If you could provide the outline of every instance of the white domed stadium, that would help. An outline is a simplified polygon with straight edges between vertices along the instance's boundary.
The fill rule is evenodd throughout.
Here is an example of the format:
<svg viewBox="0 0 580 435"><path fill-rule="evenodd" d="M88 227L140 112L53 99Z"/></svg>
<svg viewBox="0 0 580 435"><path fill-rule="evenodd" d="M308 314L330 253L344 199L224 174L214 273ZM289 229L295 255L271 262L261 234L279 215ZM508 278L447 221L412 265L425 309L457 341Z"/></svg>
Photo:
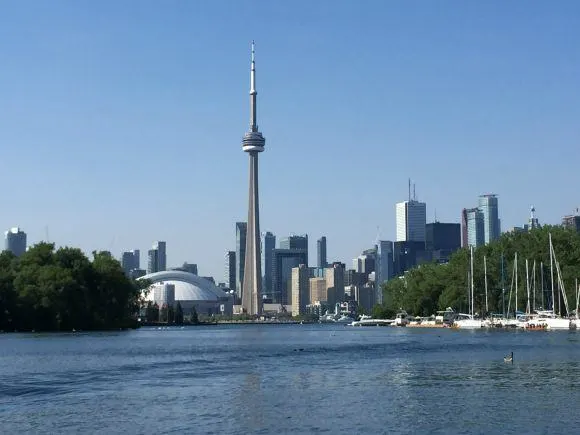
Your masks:
<svg viewBox="0 0 580 435"><path fill-rule="evenodd" d="M210 315L215 314L220 314L231 315L233 306L233 297L215 285L210 281L188 272L173 270L169 270L148 274L138 279L143 280L148 280L152 282L145 300L157 303L160 307L164 304L173 304L179 302L185 312L189 311L195 306L197 313Z"/></svg>

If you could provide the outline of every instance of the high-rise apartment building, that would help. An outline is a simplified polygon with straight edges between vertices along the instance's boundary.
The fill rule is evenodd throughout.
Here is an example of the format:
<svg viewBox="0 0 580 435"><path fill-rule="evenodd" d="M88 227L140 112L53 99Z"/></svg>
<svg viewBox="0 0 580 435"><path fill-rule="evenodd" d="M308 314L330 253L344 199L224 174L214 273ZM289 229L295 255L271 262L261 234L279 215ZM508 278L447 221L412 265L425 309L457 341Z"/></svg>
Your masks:
<svg viewBox="0 0 580 435"><path fill-rule="evenodd" d="M158 241L153 244L152 248L148 252L148 273L152 273L167 270L166 263L166 241Z"/></svg>
<svg viewBox="0 0 580 435"><path fill-rule="evenodd" d="M246 246L247 222L236 222L236 286L235 288L237 296L241 299L241 294L244 274L245 260Z"/></svg>
<svg viewBox="0 0 580 435"><path fill-rule="evenodd" d="M124 271L127 276L132 276L131 271L140 269L140 250L133 250L131 251L126 251L122 253L121 258L121 264Z"/></svg>
<svg viewBox="0 0 580 435"><path fill-rule="evenodd" d="M310 290L309 285L309 268L304 264L302 264L292 269L292 279L291 277L292 285L291 297L292 307L292 315L297 316L306 312L306 307L309 303Z"/></svg>
<svg viewBox="0 0 580 435"><path fill-rule="evenodd" d="M413 200L401 202L396 204L396 241L408 241L425 242L426 208L426 204L425 203Z"/></svg>
<svg viewBox="0 0 580 435"><path fill-rule="evenodd" d="M322 277L309 278L310 304L321 303L319 302L326 303L327 301L327 293L326 278Z"/></svg>
<svg viewBox="0 0 580 435"><path fill-rule="evenodd" d="M26 252L27 244L27 237L26 233L22 231L19 227L14 227L5 232L5 250L12 252L15 256L19 257Z"/></svg>
<svg viewBox="0 0 580 435"><path fill-rule="evenodd" d="M231 291L236 289L236 251L227 251L225 255L225 278L226 284Z"/></svg>
<svg viewBox="0 0 580 435"><path fill-rule="evenodd" d="M580 216L579 209L576 209L576 214L572 215L564 216L562 219L562 225L567 228L575 229L576 231L580 233Z"/></svg>
<svg viewBox="0 0 580 435"><path fill-rule="evenodd" d="M279 247L281 249L296 249L303 250L306 254L306 261L308 266L308 235L292 235L281 239Z"/></svg>
<svg viewBox="0 0 580 435"><path fill-rule="evenodd" d="M272 279L273 257L273 253L276 246L276 238L274 234L270 232L266 232L263 236L262 243L262 268L263 278L262 282L263 288L262 293L265 295L270 295L272 291Z"/></svg>
<svg viewBox="0 0 580 435"><path fill-rule="evenodd" d="M485 244L485 230L484 217L482 213L479 208L466 209L467 223L467 239L468 246L478 247Z"/></svg>
<svg viewBox="0 0 580 435"><path fill-rule="evenodd" d="M377 243L377 255L375 272L376 292L376 301L379 305L383 303L383 294L381 286L386 282L393 277L394 260L393 253L393 241L383 241L379 240Z"/></svg>
<svg viewBox="0 0 580 435"><path fill-rule="evenodd" d="M327 291L327 301L330 307L333 307L335 304L343 301L345 293L344 276L345 268L343 264L335 263L326 269L325 275Z"/></svg>
<svg viewBox="0 0 580 435"><path fill-rule="evenodd" d="M317 240L317 264L318 268L323 268L327 267L327 243L326 238L327 237L323 236L321 238Z"/></svg>
<svg viewBox="0 0 580 435"><path fill-rule="evenodd" d="M495 240L499 239L501 233L500 230L500 223L498 211L498 202L497 195L493 194L486 194L484 195L480 195L478 207L481 212L483 217L484 233L484 243L487 244Z"/></svg>
<svg viewBox="0 0 580 435"><path fill-rule="evenodd" d="M275 249L273 253L273 266L272 281L273 289L271 294L271 298L274 303L289 304L291 300L291 279L292 269L302 264L306 264L307 259L306 252L302 249Z"/></svg>

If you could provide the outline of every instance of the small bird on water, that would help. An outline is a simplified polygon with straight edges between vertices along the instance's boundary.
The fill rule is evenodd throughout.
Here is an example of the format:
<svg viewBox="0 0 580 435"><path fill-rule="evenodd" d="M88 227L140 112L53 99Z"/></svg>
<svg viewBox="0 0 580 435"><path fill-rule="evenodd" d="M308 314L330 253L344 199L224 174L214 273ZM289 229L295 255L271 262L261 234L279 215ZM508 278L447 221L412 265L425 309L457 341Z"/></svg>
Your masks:
<svg viewBox="0 0 580 435"><path fill-rule="evenodd" d="M505 356L504 358L504 362L507 363L512 363L513 365L513 352L511 352L510 355Z"/></svg>

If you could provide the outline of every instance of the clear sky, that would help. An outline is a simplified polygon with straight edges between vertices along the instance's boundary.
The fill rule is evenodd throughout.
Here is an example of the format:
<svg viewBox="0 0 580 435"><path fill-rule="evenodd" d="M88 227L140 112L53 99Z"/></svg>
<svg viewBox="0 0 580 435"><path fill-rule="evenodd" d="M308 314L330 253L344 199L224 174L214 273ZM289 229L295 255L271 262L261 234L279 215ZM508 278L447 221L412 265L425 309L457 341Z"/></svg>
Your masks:
<svg viewBox="0 0 580 435"><path fill-rule="evenodd" d="M241 149L241 139L249 123L249 46L256 39L259 125L266 138L266 151L260 155L261 230L281 235L309 233L314 260L316 238L327 235L329 259L348 262L377 239L395 238L395 203L407 198L407 177L414 179L418 199L427 202L428 219L459 222L461 207L475 206L479 193L498 193L503 229L526 222L530 205L535 205L540 222L556 223L579 206L580 112L580 1L288 1L54 1L1 1L0 22L0 182L3 187L0 227L22 226L32 243L47 238L62 245L119 252L136 248L146 251L154 240L167 240L168 265L198 262L200 274L223 280L224 251L235 248L235 222L247 218L248 157Z"/></svg>

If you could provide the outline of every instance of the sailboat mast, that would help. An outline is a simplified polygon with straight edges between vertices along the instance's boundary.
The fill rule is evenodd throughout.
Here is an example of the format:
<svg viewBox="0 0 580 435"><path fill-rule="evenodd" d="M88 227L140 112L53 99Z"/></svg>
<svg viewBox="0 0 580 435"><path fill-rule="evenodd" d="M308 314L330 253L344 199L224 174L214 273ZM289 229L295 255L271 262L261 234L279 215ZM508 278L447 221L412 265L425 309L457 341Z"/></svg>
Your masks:
<svg viewBox="0 0 580 435"><path fill-rule="evenodd" d="M487 273L487 267L486 256L484 256L484 271L485 291L485 299L486 315L489 311L488 304L488 292Z"/></svg>
<svg viewBox="0 0 580 435"><path fill-rule="evenodd" d="M579 319L579 312L578 314L579 304L580 289L578 286L578 280L576 277L575 281L576 297L576 319Z"/></svg>
<svg viewBox="0 0 580 435"><path fill-rule="evenodd" d="M515 316L513 317L517 317L518 303L518 273L517 268L518 264L517 257L517 251L515 254L515 261L514 259L515 267L515 294Z"/></svg>
<svg viewBox="0 0 580 435"><path fill-rule="evenodd" d="M474 314L474 285L473 266L473 246L471 246L471 262L470 266L471 278L471 313L470 313L473 318Z"/></svg>
<svg viewBox="0 0 580 435"><path fill-rule="evenodd" d="M536 260L534 260L532 271L533 279L533 311L536 311Z"/></svg>
<svg viewBox="0 0 580 435"><path fill-rule="evenodd" d="M552 242L551 233L549 233L549 237L550 257L550 267L551 281L552 301L552 310L555 315L555 307L554 303L555 301L554 284L553 261Z"/></svg>
<svg viewBox="0 0 580 435"><path fill-rule="evenodd" d="M505 281L504 260L504 255L502 252L501 259L501 269L502 289L502 309L504 319L506 317L505 304Z"/></svg>
<svg viewBox="0 0 580 435"><path fill-rule="evenodd" d="M541 274L541 287L542 293L541 291L542 301L542 308L546 309L547 305L548 304L544 305L545 292L544 281L544 276L543 263L542 261L540 266Z"/></svg>
<svg viewBox="0 0 580 435"><path fill-rule="evenodd" d="M527 314L530 314L530 294L529 275L528 260L527 258L525 263L526 267L526 280L527 300L527 305L526 310Z"/></svg>

